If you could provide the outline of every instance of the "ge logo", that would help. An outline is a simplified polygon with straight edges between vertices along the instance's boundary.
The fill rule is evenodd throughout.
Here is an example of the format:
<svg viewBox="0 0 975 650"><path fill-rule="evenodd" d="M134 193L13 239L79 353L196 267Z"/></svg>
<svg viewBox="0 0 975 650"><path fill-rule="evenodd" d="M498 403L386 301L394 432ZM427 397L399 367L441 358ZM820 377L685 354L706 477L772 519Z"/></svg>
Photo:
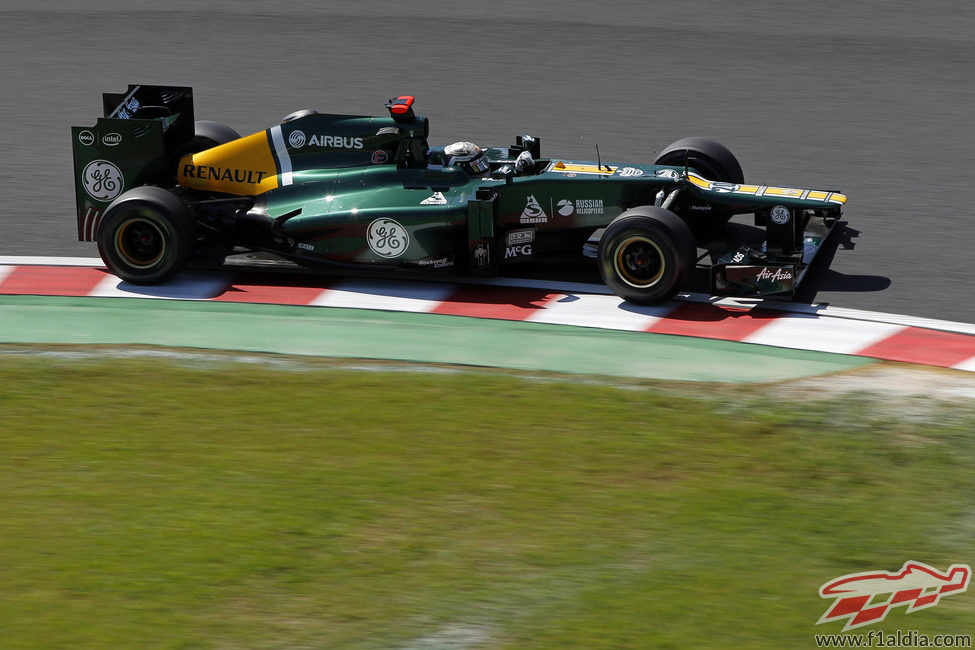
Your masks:
<svg viewBox="0 0 975 650"><path fill-rule="evenodd" d="M101 160L95 160L88 164L83 170L83 182L86 192L94 199L100 201L110 201L120 194L124 183L122 174L118 167L109 161Z"/></svg>
<svg viewBox="0 0 975 650"><path fill-rule="evenodd" d="M373 221L368 226L366 235L369 248L376 254L385 258L394 258L404 254L409 244L409 237L405 228L393 219L381 218Z"/></svg>
<svg viewBox="0 0 975 650"><path fill-rule="evenodd" d="M304 145L306 141L306 137L302 130L296 130L290 133L289 139L289 143L292 148L300 148Z"/></svg>
<svg viewBox="0 0 975 650"><path fill-rule="evenodd" d="M773 207L770 214L772 222L779 225L782 225L788 223L790 219L790 212L788 208L784 206L779 205Z"/></svg>

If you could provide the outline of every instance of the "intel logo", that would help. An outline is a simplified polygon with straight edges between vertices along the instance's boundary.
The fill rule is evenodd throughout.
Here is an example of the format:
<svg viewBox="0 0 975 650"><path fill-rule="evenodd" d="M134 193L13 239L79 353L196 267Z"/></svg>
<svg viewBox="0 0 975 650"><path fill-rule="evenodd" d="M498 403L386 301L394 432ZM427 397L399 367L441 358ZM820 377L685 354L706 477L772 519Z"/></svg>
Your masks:
<svg viewBox="0 0 975 650"><path fill-rule="evenodd" d="M109 146L115 146L121 143L122 139L121 135L117 133L111 133L105 134L102 138L102 144Z"/></svg>

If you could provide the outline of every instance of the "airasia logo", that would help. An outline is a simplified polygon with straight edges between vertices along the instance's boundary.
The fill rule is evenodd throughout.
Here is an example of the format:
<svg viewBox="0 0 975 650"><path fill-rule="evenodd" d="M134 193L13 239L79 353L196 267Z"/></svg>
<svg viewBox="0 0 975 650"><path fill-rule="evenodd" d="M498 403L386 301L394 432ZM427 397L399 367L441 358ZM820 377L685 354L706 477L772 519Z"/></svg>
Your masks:
<svg viewBox="0 0 975 650"><path fill-rule="evenodd" d="M791 270L783 268L777 268L773 274L766 266L756 276L758 280L767 280L776 281L780 280L785 281L793 279L793 274Z"/></svg>

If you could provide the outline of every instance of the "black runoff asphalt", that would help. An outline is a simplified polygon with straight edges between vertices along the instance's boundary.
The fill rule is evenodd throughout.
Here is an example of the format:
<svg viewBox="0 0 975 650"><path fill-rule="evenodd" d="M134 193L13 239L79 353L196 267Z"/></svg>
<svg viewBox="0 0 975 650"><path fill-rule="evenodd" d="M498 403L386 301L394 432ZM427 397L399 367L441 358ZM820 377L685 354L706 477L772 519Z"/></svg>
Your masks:
<svg viewBox="0 0 975 650"><path fill-rule="evenodd" d="M403 93L417 95L417 111L431 117L431 142L438 146L460 139L501 146L526 130L542 138L542 154L594 160L596 143L604 161L646 161L675 138L697 134L722 141L740 158L747 181L839 189L849 195L846 225L811 278L804 298L846 307L975 322L974 285L968 258L975 236L975 223L966 212L975 163L970 144L970 107L975 97L975 66L968 65L975 38L975 4L953 3L948 18L941 3L926 1L894 7L863 0L786 4L750 0L724 5L697 0L676 4L566 0L445 4L436 2L281 3L177 0L149 9L116 0L86 2L7 0L0 9L0 50L5 88L0 103L4 213L0 221L0 254L93 256L95 247L75 241L69 126L95 123L102 91L117 92L131 82L193 85L198 118L224 121L243 133L264 129L297 108L381 115L385 99Z"/></svg>

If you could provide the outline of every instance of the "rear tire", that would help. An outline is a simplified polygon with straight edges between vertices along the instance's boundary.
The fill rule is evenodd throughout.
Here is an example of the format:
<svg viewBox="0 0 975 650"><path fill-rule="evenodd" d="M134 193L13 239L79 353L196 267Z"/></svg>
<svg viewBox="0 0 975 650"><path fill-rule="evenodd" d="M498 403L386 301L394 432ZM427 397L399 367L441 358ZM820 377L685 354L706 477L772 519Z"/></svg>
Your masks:
<svg viewBox="0 0 975 650"><path fill-rule="evenodd" d="M626 211L609 224L600 239L598 259L600 273L605 284L617 295L628 301L639 304L654 304L670 298L676 294L693 269L696 258L696 248L690 229L676 214L663 208L648 206Z"/></svg>
<svg viewBox="0 0 975 650"><path fill-rule="evenodd" d="M200 147L187 153L194 153L238 139L241 137L238 132L229 126L218 122L203 120L199 120L194 123L194 137L190 142L193 147Z"/></svg>
<svg viewBox="0 0 975 650"><path fill-rule="evenodd" d="M99 225L96 238L100 256L111 271L123 280L136 284L156 284L164 282L182 270L188 262L195 240L195 222L186 205L169 191L156 186L143 186L125 192L109 205Z"/></svg>
<svg viewBox="0 0 975 650"><path fill-rule="evenodd" d="M201 120L194 123L194 137L188 141L176 147L167 160L170 173L170 183L176 184L177 173L179 162L184 156L201 152L214 147L240 138L239 134L232 128L224 124L216 122Z"/></svg>

